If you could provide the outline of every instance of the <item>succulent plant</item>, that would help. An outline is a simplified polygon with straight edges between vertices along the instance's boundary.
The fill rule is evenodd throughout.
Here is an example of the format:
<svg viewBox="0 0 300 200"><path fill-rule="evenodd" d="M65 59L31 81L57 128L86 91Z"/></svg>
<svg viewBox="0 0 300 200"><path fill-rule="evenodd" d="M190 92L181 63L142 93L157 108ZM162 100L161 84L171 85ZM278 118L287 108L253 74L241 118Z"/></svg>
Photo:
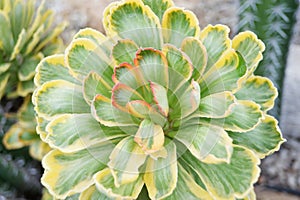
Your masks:
<svg viewBox="0 0 300 200"><path fill-rule="evenodd" d="M5 95L12 98L15 97L20 96L24 97L33 92L34 88L33 78L35 73L35 67L43 57L56 53L60 50L62 41L58 36L64 29L66 24L63 23L55 28L51 27L53 20L53 15L52 11L45 8L44 0L36 11L35 6L35 0L2 0L0 6L0 36L1 34L0 43L0 100L4 94Z"/></svg>
<svg viewBox="0 0 300 200"><path fill-rule="evenodd" d="M293 30L296 20L296 13L300 2L296 0L284 1L286 0L273 0L269 1L253 0L240 0L239 16L240 20L238 26L241 31L249 30L258 35L260 39L264 41L266 45L266 50L263 55L264 59L259 65L255 73L255 74L268 77L274 82L274 84L278 90L279 96L276 101L274 108L269 112L278 119L280 118L281 101L281 97L283 93L283 83L285 75L285 71L289 49L289 45L293 34Z"/></svg>
<svg viewBox="0 0 300 200"><path fill-rule="evenodd" d="M36 125L34 109L31 100L31 95L35 88L33 81L36 66L44 57L55 53L59 53L62 49L62 40L59 36L66 26L65 21L56 27L52 27L54 13L45 7L45 1L42 1L37 9L35 9L36 4L34 0L2 0L0 6L0 85L0 100L4 95L7 99L11 98L24 97L24 102L17 114L17 123L12 126L5 135L3 142L7 149L15 149L30 145L30 153L35 158L41 160L43 155L49 151L49 146L41 141L35 130Z"/></svg>
<svg viewBox="0 0 300 200"><path fill-rule="evenodd" d="M109 5L104 12L103 22L106 32L106 36L92 29L83 29L76 34L64 54L53 55L44 59L39 63L34 81L37 87L32 99L38 119L38 132L42 139L53 149L41 160L45 171L42 178L42 183L55 198L63 199L74 194L81 194L78 199L255 199L253 184L257 181L260 171L259 167L260 159L278 150L283 140L276 120L265 112L273 107L277 92L270 79L252 75L262 57L265 46L252 32L242 32L231 40L228 35L230 29L223 25L207 26L201 31L196 17L192 12L176 7L171 0L123 0Z"/></svg>
<svg viewBox="0 0 300 200"><path fill-rule="evenodd" d="M48 145L41 140L36 131L36 126L37 124L33 107L31 100L31 96L27 96L24 100L22 105L18 111L17 116L18 121L9 128L5 134L3 139L3 143L7 149L18 149L29 145L29 152L32 157L38 160L41 160L45 154L49 152L50 148Z"/></svg>

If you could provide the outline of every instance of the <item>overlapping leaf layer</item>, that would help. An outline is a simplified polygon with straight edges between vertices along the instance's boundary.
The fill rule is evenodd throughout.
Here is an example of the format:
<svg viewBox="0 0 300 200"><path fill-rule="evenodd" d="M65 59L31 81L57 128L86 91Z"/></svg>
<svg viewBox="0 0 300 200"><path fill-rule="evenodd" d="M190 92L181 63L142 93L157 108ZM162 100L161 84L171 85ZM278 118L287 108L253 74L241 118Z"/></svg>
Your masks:
<svg viewBox="0 0 300 200"><path fill-rule="evenodd" d="M191 12L174 6L172 0L124 0L109 5L105 10L103 23L106 31L106 36L92 29L87 28L78 32L64 54L46 57L38 66L34 82L38 88L33 95L33 102L39 119L38 130L42 139L54 149L42 159L45 172L41 180L51 194L58 198L63 199L75 194L80 194L79 199L190 199L254 199L253 184L258 180L260 159L278 150L283 140L276 120L266 113L274 104L277 92L272 83L266 78L254 76L253 72L262 58L263 44L252 32L244 32L230 39L228 27L222 25L208 26L201 31L196 16ZM145 190L148 197L138 196Z"/></svg>

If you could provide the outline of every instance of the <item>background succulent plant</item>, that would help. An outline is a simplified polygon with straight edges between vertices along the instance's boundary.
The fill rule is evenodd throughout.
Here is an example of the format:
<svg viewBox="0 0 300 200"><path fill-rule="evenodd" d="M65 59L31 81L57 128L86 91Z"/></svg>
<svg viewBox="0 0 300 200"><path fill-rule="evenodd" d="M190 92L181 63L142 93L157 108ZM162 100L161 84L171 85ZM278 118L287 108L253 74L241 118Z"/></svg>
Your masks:
<svg viewBox="0 0 300 200"><path fill-rule="evenodd" d="M24 97L25 99L16 117L18 122L12 126L5 135L3 142L8 149L15 149L30 145L30 153L35 158L41 160L44 153L48 151L49 147L40 140L35 130L36 125L33 107L31 100L31 95L35 87L33 81L36 66L41 60L45 56L60 52L62 49L62 41L59 35L65 28L66 23L62 23L56 27L52 27L54 13L45 7L45 3L43 0L36 10L36 4L34 0L18 0L14 1L10 0L2 0L0 7L0 36L1 34L0 43L0 100L3 96L7 99L20 97Z"/></svg>
<svg viewBox="0 0 300 200"><path fill-rule="evenodd" d="M74 194L80 194L79 199L145 199L144 195L151 199L255 199L253 185L257 180L260 172L258 165L261 159L279 149L280 145L283 141L276 119L265 113L273 107L277 92L270 79L252 75L262 57L265 46L252 32L243 32L230 40L228 27L222 25L208 26L201 31L196 16L191 12L174 6L171 0L126 0L110 4L105 10L103 23L106 31L106 36L92 29L83 29L76 34L64 54L55 55L43 59L38 66L34 82L37 88L32 97L38 119L38 132L43 141L47 142L53 150L46 155L42 162L45 172L42 178L42 183L54 197L63 199Z"/></svg>
<svg viewBox="0 0 300 200"><path fill-rule="evenodd" d="M240 20L238 26L240 31L250 30L257 34L266 44L266 50L264 53L264 60L259 65L255 73L256 75L265 76L271 79L274 83L279 92L279 98L277 98L274 108L269 112L278 119L280 118L281 98L283 91L283 83L285 75L285 69L289 47L293 31L293 28L296 21L296 12L300 2L296 0L284 1L286 0L273 0L269 1L253 0L240 0L239 16Z"/></svg>
<svg viewBox="0 0 300 200"><path fill-rule="evenodd" d="M8 97L15 97L20 96L24 97L34 91L34 85L32 80L35 73L35 67L44 56L50 55L59 51L61 47L62 41L58 36L63 30L65 26L65 22L53 29L52 30L53 15L52 11L45 8L44 1L40 4L39 8L35 9L35 0L25 0L27 1L18 0L14 1L10 0L2 0L0 7L1 10L0 15L1 34L0 43L0 79L1 83L0 94L0 99L4 94Z"/></svg>

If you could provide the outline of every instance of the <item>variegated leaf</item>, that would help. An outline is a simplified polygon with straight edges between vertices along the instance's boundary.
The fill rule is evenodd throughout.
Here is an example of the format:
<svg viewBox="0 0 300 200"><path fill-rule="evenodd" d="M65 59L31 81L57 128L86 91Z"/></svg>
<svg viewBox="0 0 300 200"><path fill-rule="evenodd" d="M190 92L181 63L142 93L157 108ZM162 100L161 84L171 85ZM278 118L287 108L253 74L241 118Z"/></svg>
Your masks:
<svg viewBox="0 0 300 200"><path fill-rule="evenodd" d="M172 109L172 112L170 112L169 117L171 119L182 119L184 118L198 109L200 102L200 88L198 83L194 81L190 81L192 83L186 82L178 89L174 91L171 91L174 93L170 95L169 94L168 98L170 109Z"/></svg>
<svg viewBox="0 0 300 200"><path fill-rule="evenodd" d="M109 197L104 194L98 190L96 186L94 185L92 186L91 186L80 194L79 199L80 200L118 200L117 198Z"/></svg>
<svg viewBox="0 0 300 200"><path fill-rule="evenodd" d="M174 4L172 0L142 0L144 4L149 6L155 14L159 17L160 21L162 21L163 15L166 11L169 8L173 6L174 6Z"/></svg>
<svg viewBox="0 0 300 200"><path fill-rule="evenodd" d="M30 156L31 156L36 159L40 161L43 159L43 158L51 149L48 144L40 140L36 140L30 144L29 150Z"/></svg>
<svg viewBox="0 0 300 200"><path fill-rule="evenodd" d="M35 86L39 87L45 83L54 80L65 80L76 84L80 84L78 80L77 80L69 73L68 69L65 64L64 59L64 55L62 54L57 54L59 55L55 55L44 58L38 65L36 69L36 74L34 80Z"/></svg>
<svg viewBox="0 0 300 200"><path fill-rule="evenodd" d="M111 51L113 47L113 42L108 38L100 32L94 29L90 28L86 28L82 29L78 32L76 34L73 39L84 38L89 39L96 43L106 54L108 56L110 56Z"/></svg>
<svg viewBox="0 0 300 200"><path fill-rule="evenodd" d="M0 42L0 49L2 49L8 54L12 53L14 45L13 34L12 36L11 25L7 13L1 10L0 13L0 33L1 37Z"/></svg>
<svg viewBox="0 0 300 200"><path fill-rule="evenodd" d="M141 191L144 184L143 180L142 179L142 175L138 176L136 181L130 183L124 184L118 187L114 184L114 178L112 174L110 169L107 168L103 170L94 175L94 178L95 184L98 190L103 193L107 196L113 199L122 199L127 200L136 199Z"/></svg>
<svg viewBox="0 0 300 200"><path fill-rule="evenodd" d="M83 38L79 38L74 40L68 47L65 54L65 60L70 70L70 73L75 77L80 80L87 76L90 71L93 71L97 73L107 82L112 83L111 77L113 73L113 69L111 65L113 65L109 58L106 54L96 43L89 39Z"/></svg>
<svg viewBox="0 0 300 200"><path fill-rule="evenodd" d="M272 82L267 78L258 76L251 76L251 77L241 84L235 95L239 100L251 100L255 102L260 105L262 110L266 112L272 108L273 108L275 100L278 94L277 90L274 86Z"/></svg>
<svg viewBox="0 0 300 200"><path fill-rule="evenodd" d="M266 156L271 154L276 151L278 151L281 144L285 141L282 137L280 129L279 129L277 120L271 116L267 115L266 115L254 129L247 132L242 133L236 132L229 132L229 136L233 139L233 143L238 145L243 146L253 151L262 159Z"/></svg>
<svg viewBox="0 0 300 200"><path fill-rule="evenodd" d="M232 139L228 135L225 130L216 126L204 125L195 125L193 126L187 126L189 127L179 129L175 134L174 138L184 144L188 150L192 153L194 157L205 163L220 163L225 162L229 163L231 158L232 150Z"/></svg>
<svg viewBox="0 0 300 200"><path fill-rule="evenodd" d="M181 47L182 51L188 55L189 59L190 59L194 69L193 72L192 78L195 78L193 79L198 80L202 75L206 67L207 63L207 52L205 47L202 43L201 41L196 38L192 37L188 37L184 39L181 45Z"/></svg>
<svg viewBox="0 0 300 200"><path fill-rule="evenodd" d="M131 64L131 65L135 64L133 63L135 56L136 53L139 48L135 43L135 42L129 39L122 39L124 40L119 40L116 45L114 45L112 52L113 59L114 59L117 65L118 65L125 62Z"/></svg>
<svg viewBox="0 0 300 200"><path fill-rule="evenodd" d="M33 78L35 74L35 70L37 66L43 57L43 55L41 54L37 54L36 56L30 57L25 60L21 66L19 71L18 72L18 77L20 81L27 81Z"/></svg>
<svg viewBox="0 0 300 200"><path fill-rule="evenodd" d="M260 120L263 116L262 117L262 112L259 105L251 101L246 101L240 100L233 106L231 111L230 114L223 118L206 119L202 118L200 123L210 124L222 127L226 130L230 131L241 132L246 132L252 130L258 125Z"/></svg>
<svg viewBox="0 0 300 200"><path fill-rule="evenodd" d="M105 168L108 161L109 155L115 146L111 143L101 143L96 145L87 147L87 149L72 153L63 153L58 150L53 150L46 155L42 161L43 166L45 170L41 180L42 184L46 187L53 196L60 199L63 199L70 195L82 192L93 184L93 175L99 171Z"/></svg>
<svg viewBox="0 0 300 200"><path fill-rule="evenodd" d="M33 101L36 106L35 109L38 114L46 119L50 119L58 115L63 114L70 113L68 114L75 113L90 113L90 108L83 98L82 93L82 88L72 83L66 81L60 80L54 80L56 81L51 81L44 84L36 92L33 97Z"/></svg>
<svg viewBox="0 0 300 200"><path fill-rule="evenodd" d="M150 199L162 199L171 195L175 188L178 181L178 169L176 151L176 146L171 140L166 140L165 144L165 148L167 152L167 157L165 158L160 157L155 160L149 157L146 163L146 169L143 179L146 185L149 195Z"/></svg>
<svg viewBox="0 0 300 200"><path fill-rule="evenodd" d="M126 112L124 112L114 107L109 99L101 95L97 95L94 99L91 106L92 112L93 117L102 124L106 126L112 127L113 126L137 126L138 123L137 123L136 119Z"/></svg>
<svg viewBox="0 0 300 200"><path fill-rule="evenodd" d="M151 121L147 119L146 119L141 122L141 123L137 132L134 138L134 140L143 150L146 154L149 154L154 153L162 149L164 144L164 132L161 126L155 124Z"/></svg>
<svg viewBox="0 0 300 200"><path fill-rule="evenodd" d="M226 91L231 91L237 89L239 84L239 80L245 75L247 68L245 63L242 57L237 53L233 50L229 50L224 53L222 58L211 67L199 80L201 89L201 96L204 97L210 94Z"/></svg>
<svg viewBox="0 0 300 200"><path fill-rule="evenodd" d="M150 82L150 85L153 96L153 99L157 106L159 110L164 116L168 116L169 110L168 100L167 95L167 90L163 87L160 85L153 82Z"/></svg>
<svg viewBox="0 0 300 200"><path fill-rule="evenodd" d="M170 82L172 82L168 85L174 84L175 86L176 84L179 85L178 81L178 79L176 83L176 79L173 77L175 73L182 78L181 79L188 81L191 77L193 72L193 67L191 62L187 55L185 55L182 51L178 49L174 46L170 45L164 45L163 50L162 50L166 57L168 62L169 72Z"/></svg>
<svg viewBox="0 0 300 200"><path fill-rule="evenodd" d="M234 95L230 92L226 91L227 92L222 92L213 94L205 97L201 99L198 112L199 117L216 118L221 118L225 117L229 114L230 114L232 107L235 103L235 99Z"/></svg>
<svg viewBox="0 0 300 200"><path fill-rule="evenodd" d="M178 164L178 178L177 185L175 189L171 195L163 199L166 200L181 200L185 199L190 200L213 200L213 196L212 198L209 193L196 183L192 176L186 171L182 165Z"/></svg>
<svg viewBox="0 0 300 200"><path fill-rule="evenodd" d="M118 3L113 6L106 8L111 10L105 12L107 19L104 25L110 37L118 36L124 39L130 39L134 41L139 47L152 47L157 49L161 49L162 43L161 27L159 19L151 9L143 4L140 0L130 0ZM129 12L131 17L127 17Z"/></svg>
<svg viewBox="0 0 300 200"><path fill-rule="evenodd" d="M163 33L164 43L169 43L174 45L179 48L184 38L191 36L192 37L199 37L200 31L199 23L197 18L193 12L185 10L181 8L174 7L170 7L172 8L167 9L163 16L162 23L162 27Z"/></svg>
<svg viewBox="0 0 300 200"><path fill-rule="evenodd" d="M234 147L230 163L212 164L206 164L201 162L190 154L188 151L183 154L181 159L187 164L196 172L203 182L208 192L213 196L218 199L227 200L235 200L235 198L243 198L249 191L257 180L259 176L260 170L257 165L260 164L259 159L249 150L245 149L241 147Z"/></svg>
<svg viewBox="0 0 300 200"><path fill-rule="evenodd" d="M100 94L108 98L112 97L111 96L112 85L104 80L102 77L95 72L91 71L88 75L84 80L83 83L83 94L85 99L88 104L92 104L91 103L96 95L99 94Z"/></svg>
<svg viewBox="0 0 300 200"><path fill-rule="evenodd" d="M116 145L116 146L109 157L110 159L108 165L111 170L112 175L114 178L114 186L119 187L125 184L131 183L136 181L140 176L139 171L139 167L143 165L147 157L147 156L139 145L135 142L133 137L131 136L125 138Z"/></svg>
<svg viewBox="0 0 300 200"><path fill-rule="evenodd" d="M136 54L136 57L134 61L136 67L137 67L141 70L142 76L138 78L142 79L145 85L149 81L151 81L159 84L162 86L166 87L168 84L169 77L168 76L168 62L165 56L162 51L156 50L152 48L145 48L143 49L139 49Z"/></svg>
<svg viewBox="0 0 300 200"><path fill-rule="evenodd" d="M48 134L46 140L49 145L53 148L58 149L63 152L73 152L78 151L84 149L88 146L97 144L103 142L109 141L113 139L127 136L118 128L109 128L102 126L89 114L65 114L58 117L53 120L47 125L46 130Z"/></svg>
<svg viewBox="0 0 300 200"><path fill-rule="evenodd" d="M248 31L240 33L232 39L232 48L233 48L239 52L244 58L246 62L248 70L252 73L257 68L258 64L262 59L263 58L262 53L265 49L265 46L263 42L257 38L257 37L253 32Z"/></svg>
<svg viewBox="0 0 300 200"><path fill-rule="evenodd" d="M226 26L218 24L214 26L210 25L209 25L202 30L200 34L200 38L202 42L206 49L208 58L206 69L205 71L207 71L220 59L224 52L228 50L231 46L231 41L229 37L229 33L230 29Z"/></svg>

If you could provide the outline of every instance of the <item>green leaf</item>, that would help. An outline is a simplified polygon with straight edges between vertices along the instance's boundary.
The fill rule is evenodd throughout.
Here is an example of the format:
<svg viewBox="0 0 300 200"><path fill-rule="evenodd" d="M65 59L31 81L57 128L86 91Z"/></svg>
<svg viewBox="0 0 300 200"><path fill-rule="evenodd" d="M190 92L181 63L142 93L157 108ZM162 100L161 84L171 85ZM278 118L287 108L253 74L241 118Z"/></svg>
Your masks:
<svg viewBox="0 0 300 200"><path fill-rule="evenodd" d="M107 7L105 12L105 18L107 18L107 25L105 22L104 25L106 31L110 37L118 36L124 39L130 39L134 41L139 47L152 47L156 49L161 49L162 43L161 26L158 18L150 8L144 5L141 1L133 0L129 0L127 1L121 2L111 7Z"/></svg>
<svg viewBox="0 0 300 200"><path fill-rule="evenodd" d="M200 102L200 88L198 83L194 81L190 81L192 83L186 82L178 89L170 92L174 92L168 97L170 109L173 111L169 113L169 118L172 119L178 119L178 118L182 119L189 115L198 109Z"/></svg>
<svg viewBox="0 0 300 200"><path fill-rule="evenodd" d="M24 29L23 28L20 34L19 33L18 39L14 47L14 49L12 53L11 54L10 61L11 59L11 61L15 59L21 51L25 44L26 44L27 38L26 30Z"/></svg>
<svg viewBox="0 0 300 200"><path fill-rule="evenodd" d="M193 67L191 63L189 58L180 50L175 47L176 46L168 45L164 45L163 49L163 53L164 53L166 57L168 62L169 76L171 80L169 81L172 82L170 85L173 84L175 85L175 83L173 83L174 79L171 75L176 74L181 77L181 79L187 81L191 78L193 71ZM178 81L177 80L177 85L179 85Z"/></svg>
<svg viewBox="0 0 300 200"><path fill-rule="evenodd" d="M17 96L25 97L26 96L33 92L35 90L35 86L33 80L31 79L27 80L29 81L24 81L18 82L16 94L17 94Z"/></svg>
<svg viewBox="0 0 300 200"><path fill-rule="evenodd" d="M122 185L134 182L139 178L139 167L144 164L145 160L146 160L147 156L139 145L135 142L133 137L131 136L130 136L125 138L116 145L116 146L109 157L110 159L108 166L110 168L112 175L114 178L114 183L116 187L120 187Z"/></svg>
<svg viewBox="0 0 300 200"><path fill-rule="evenodd" d="M140 69L137 67L135 67L128 63L122 63L119 65L114 67L114 73L112 77L112 79L116 84L118 83L122 83L134 89L137 89L141 87L146 87L142 84L144 84L142 81Z"/></svg>
<svg viewBox="0 0 300 200"><path fill-rule="evenodd" d="M80 194L79 199L80 200L117 200L116 198L112 198L107 196L101 192L96 188L96 186L92 185L94 186L91 186Z"/></svg>
<svg viewBox="0 0 300 200"><path fill-rule="evenodd" d="M0 66L0 75L1 75L5 72L11 67L11 63L1 63Z"/></svg>
<svg viewBox="0 0 300 200"><path fill-rule="evenodd" d="M182 9L182 8L173 7L168 9L167 9L163 16L162 23L162 27L163 33L164 43L169 43L174 45L178 48L180 47L182 42L185 38L190 36L193 37L199 37L200 31L199 23L197 18L193 12Z"/></svg>
<svg viewBox="0 0 300 200"><path fill-rule="evenodd" d="M126 104L131 101L138 100L144 100L144 98L135 90L126 85L121 83L116 83L112 90L112 94L111 98L113 106L125 112L127 112Z"/></svg>
<svg viewBox="0 0 300 200"><path fill-rule="evenodd" d="M253 151L262 159L268 155L272 154L274 152L279 150L281 144L285 141L282 137L282 135L280 129L279 129L277 120L271 116L267 115L266 115L254 129L250 131L244 133L234 132L229 132L229 136L233 139L233 143L238 145L243 146Z"/></svg>
<svg viewBox="0 0 300 200"><path fill-rule="evenodd" d="M142 176L138 176L137 180L133 182L121 185L122 186L117 187L114 183L114 178L111 173L110 169L107 168L103 170L94 175L94 179L97 189L106 195L113 199L136 199L141 191L144 184L142 178Z"/></svg>
<svg viewBox="0 0 300 200"><path fill-rule="evenodd" d="M205 71L207 71L222 57L223 53L227 51L231 46L231 41L229 37L229 33L230 29L226 26L222 25L218 25L212 26L213 25L209 25L203 29L200 34L200 38L202 42L206 49L208 58L207 65Z"/></svg>
<svg viewBox="0 0 300 200"><path fill-rule="evenodd" d="M118 65L125 62L131 64L131 65L135 64L133 63L135 56L136 53L139 47L135 44L135 42L129 39L124 39L122 40L118 40L117 44L115 45L114 46L112 52L113 59L115 60L117 65Z"/></svg>
<svg viewBox="0 0 300 200"><path fill-rule="evenodd" d="M236 50L242 55L246 62L249 72L254 72L258 65L258 64L263 58L262 52L265 50L265 46L263 42L257 38L257 37L254 33L249 31L245 31L245 32L240 33L232 39L232 47Z"/></svg>
<svg viewBox="0 0 300 200"><path fill-rule="evenodd" d="M176 187L178 174L178 169L176 151L176 145L170 140L166 140L165 144L165 148L167 152L167 157L165 158L160 157L155 160L150 157L147 159L145 173L143 178L147 188L149 195L150 199L162 199L172 194L172 193Z"/></svg>
<svg viewBox="0 0 300 200"><path fill-rule="evenodd" d="M31 96L26 96L23 103L19 109L17 115L19 122L23 124L25 123L31 125L32 125L33 129L35 128L35 114L33 105L31 101Z"/></svg>
<svg viewBox="0 0 300 200"><path fill-rule="evenodd" d="M164 132L161 126L155 124L151 121L147 119L146 119L141 122L141 123L137 132L134 138L134 140L142 149L145 153L145 154L149 154L154 153L162 149L164 144L165 136L164 137Z"/></svg>
<svg viewBox="0 0 300 200"><path fill-rule="evenodd" d="M156 107L152 105L152 106L145 101L137 100L133 101L131 101L127 103L126 107L131 115L138 118L147 119L151 119L152 122L161 126L161 127L165 127L164 126L167 121L167 119L162 115L158 112L159 108L154 108Z"/></svg>
<svg viewBox="0 0 300 200"><path fill-rule="evenodd" d="M86 78L84 79L83 88L83 94L85 99L88 104L92 104L91 103L96 95L99 94L100 94L108 98L112 97L111 96L112 85L111 85L108 83L100 76L95 72L90 72Z"/></svg>
<svg viewBox="0 0 300 200"><path fill-rule="evenodd" d="M37 46L34 50L35 54L36 53L40 51L59 36L64 30L67 26L67 22L63 22L61 23L54 28L49 32L48 31L47 35L42 38Z"/></svg>
<svg viewBox="0 0 300 200"><path fill-rule="evenodd" d="M26 59L21 66L19 71L18 72L18 77L20 81L27 81L33 78L35 74L35 70L37 66L43 57L43 55L42 54L38 54L34 56Z"/></svg>
<svg viewBox="0 0 300 200"><path fill-rule="evenodd" d="M129 113L125 112L122 111L114 107L109 99L101 95L97 95L94 99L91 106L92 112L93 117L102 124L106 126L112 127L113 126L128 126L132 127L133 126L137 126L137 122L136 121Z"/></svg>
<svg viewBox="0 0 300 200"><path fill-rule="evenodd" d="M18 37L21 32L24 26L24 28L25 28L29 25L24 23L27 16L26 15L26 4L24 4L24 2L19 0L15 0L11 5L11 7L8 14L10 19L12 33L13 35L14 41L17 41Z"/></svg>
<svg viewBox="0 0 300 200"><path fill-rule="evenodd" d="M203 182L208 192L213 196L218 199L234 200L236 198L242 198L247 195L249 191L253 186L253 184L257 181L259 176L260 170L257 165L260 164L260 160L249 150L248 150L238 146L234 147L230 163L212 164L207 164L203 163L194 157L187 151L183 154L181 159L192 168L196 172Z"/></svg>
<svg viewBox="0 0 300 200"><path fill-rule="evenodd" d="M162 21L163 16L167 9L173 6L174 6L174 4L172 0L142 0L144 4L149 6L155 14L159 17L160 21Z"/></svg>
<svg viewBox="0 0 300 200"><path fill-rule="evenodd" d="M109 128L101 125L89 114L65 114L58 117L53 120L47 125L46 130L48 134L46 140L49 145L53 148L58 149L63 152L73 152L78 151L84 149L88 146L97 144L103 142L109 141L113 139L126 136L120 129L116 128Z"/></svg>
<svg viewBox="0 0 300 200"><path fill-rule="evenodd" d="M14 44L13 36L11 30L11 26L7 13L1 10L0 13L0 33L1 37L0 42L0 49L3 49L6 54L9 55L11 54L13 50Z"/></svg>
<svg viewBox="0 0 300 200"><path fill-rule="evenodd" d="M5 145L5 148L10 149L18 149L28 145L29 144L24 143L20 138L23 133L26 134L26 133L31 134L26 131L28 130L24 130L17 122L16 124L12 125L9 130L5 133L3 140L3 144Z"/></svg>
<svg viewBox="0 0 300 200"><path fill-rule="evenodd" d="M141 72L141 76L138 78L141 80L145 83L148 83L149 80L156 83L160 84L162 86L167 87L168 83L168 62L165 56L162 51L156 50L152 48L145 48L143 49L139 49L136 54L135 62L135 66L142 71Z"/></svg>
<svg viewBox="0 0 300 200"><path fill-rule="evenodd" d="M207 63L207 52L205 47L202 43L201 41L196 38L192 37L188 37L184 39L181 45L181 50L188 55L189 59L190 59L192 64L194 68L192 78L195 78L193 79L198 80L202 75L206 67Z"/></svg>
<svg viewBox="0 0 300 200"><path fill-rule="evenodd" d="M40 138L42 139L43 142L45 140L46 136L48 133L46 131L46 127L50 121L47 120L37 115L36 118L36 123L37 123L36 127L36 131L39 136L40 134Z"/></svg>
<svg viewBox="0 0 300 200"><path fill-rule="evenodd" d="M224 118L216 119L218 118L212 119L206 119L202 118L200 123L206 122L206 123L222 127L226 130L230 131L241 132L246 132L252 130L258 125L260 120L262 117L262 112L259 105L251 101L248 101L240 100L233 106L231 111L229 115L228 115Z"/></svg>
<svg viewBox="0 0 300 200"><path fill-rule="evenodd" d="M195 182L193 178L184 168L184 167L179 164L178 165L178 178L177 185L175 189L171 195L163 199L168 200L181 200L185 199L190 200L213 200L213 199L207 191L206 191Z"/></svg>
<svg viewBox="0 0 300 200"><path fill-rule="evenodd" d="M83 98L82 93L82 88L79 86L69 82L61 80L57 80L55 81L51 81L44 84L36 91L33 97L33 101L36 106L35 109L38 114L42 117L46 119L51 119L56 116L61 114L84 113L90 113L90 108Z"/></svg>
<svg viewBox="0 0 300 200"><path fill-rule="evenodd" d="M163 87L160 85L153 82L150 82L150 87L153 95L153 99L159 109L159 110L164 116L168 116L169 110L168 100L167 95L167 90Z"/></svg>
<svg viewBox="0 0 300 200"><path fill-rule="evenodd" d="M230 92L225 91L227 92L222 92L213 94L205 97L201 99L199 107L199 112L198 110L199 117L216 118L222 118L227 116L231 111L231 109L235 102L235 96Z"/></svg>
<svg viewBox="0 0 300 200"><path fill-rule="evenodd" d="M99 171L105 168L108 161L109 155L115 146L111 143L103 143L88 147L88 149L83 150L73 153L63 153L58 150L53 150L43 158L42 163L45 170L41 180L42 184L46 187L53 196L60 199L63 199L70 195L82 192L93 184L93 175Z"/></svg>
<svg viewBox="0 0 300 200"><path fill-rule="evenodd" d="M30 144L29 150L30 156L37 160L41 161L43 158L51 149L48 145L49 144L45 143L42 141L38 139L36 140Z"/></svg>
<svg viewBox="0 0 300 200"><path fill-rule="evenodd" d="M274 86L272 82L267 78L258 76L252 76L249 78L241 84L235 95L239 100L251 100L255 102L260 105L262 110L266 112L272 108L273 108L275 100L278 94L277 90Z"/></svg>
<svg viewBox="0 0 300 200"><path fill-rule="evenodd" d="M38 29L34 33L31 39L31 41L30 39L27 45L26 43L26 48L24 50L24 55L28 55L33 52L38 44L42 38L42 37L46 30L45 29L45 25L42 25L38 27Z"/></svg>
<svg viewBox="0 0 300 200"><path fill-rule="evenodd" d="M111 67L112 63L107 55L96 43L89 39L84 38L80 38L72 41L72 42L68 47L65 54L65 59L66 63L70 70L70 73L75 77L80 80L84 79L84 77L88 75L91 71L98 73L107 83L112 83L111 77L113 73L113 68Z"/></svg>
<svg viewBox="0 0 300 200"><path fill-rule="evenodd" d="M111 51L113 47L113 42L108 38L100 32L94 29L90 28L86 28L82 29L78 32L76 34L73 39L84 38L89 39L96 43L106 54L108 56L110 56Z"/></svg>
<svg viewBox="0 0 300 200"><path fill-rule="evenodd" d="M5 93L6 87L9 80L10 74L11 73L3 73L5 74L1 74L0 77L0 99L2 98Z"/></svg>
<svg viewBox="0 0 300 200"><path fill-rule="evenodd" d="M54 80L65 80L79 85L79 81L74 78L69 72L69 70L66 66L64 60L64 55L62 54L57 54L59 55L55 55L44 58L38 65L36 69L36 74L34 80L35 86L39 87L45 83Z"/></svg>
<svg viewBox="0 0 300 200"><path fill-rule="evenodd" d="M218 62L212 67L203 75L199 81L201 89L201 96L204 97L208 95L225 91L231 91L238 88L240 79L245 75L247 68L245 63L242 57L232 49L225 52Z"/></svg>
<svg viewBox="0 0 300 200"><path fill-rule="evenodd" d="M231 158L232 150L232 139L228 135L225 130L216 126L206 125L195 125L193 126L189 126L185 128L182 128L176 132L175 139L179 141L185 145L188 150L192 153L194 157L205 163L220 163L225 162L229 163Z"/></svg>

